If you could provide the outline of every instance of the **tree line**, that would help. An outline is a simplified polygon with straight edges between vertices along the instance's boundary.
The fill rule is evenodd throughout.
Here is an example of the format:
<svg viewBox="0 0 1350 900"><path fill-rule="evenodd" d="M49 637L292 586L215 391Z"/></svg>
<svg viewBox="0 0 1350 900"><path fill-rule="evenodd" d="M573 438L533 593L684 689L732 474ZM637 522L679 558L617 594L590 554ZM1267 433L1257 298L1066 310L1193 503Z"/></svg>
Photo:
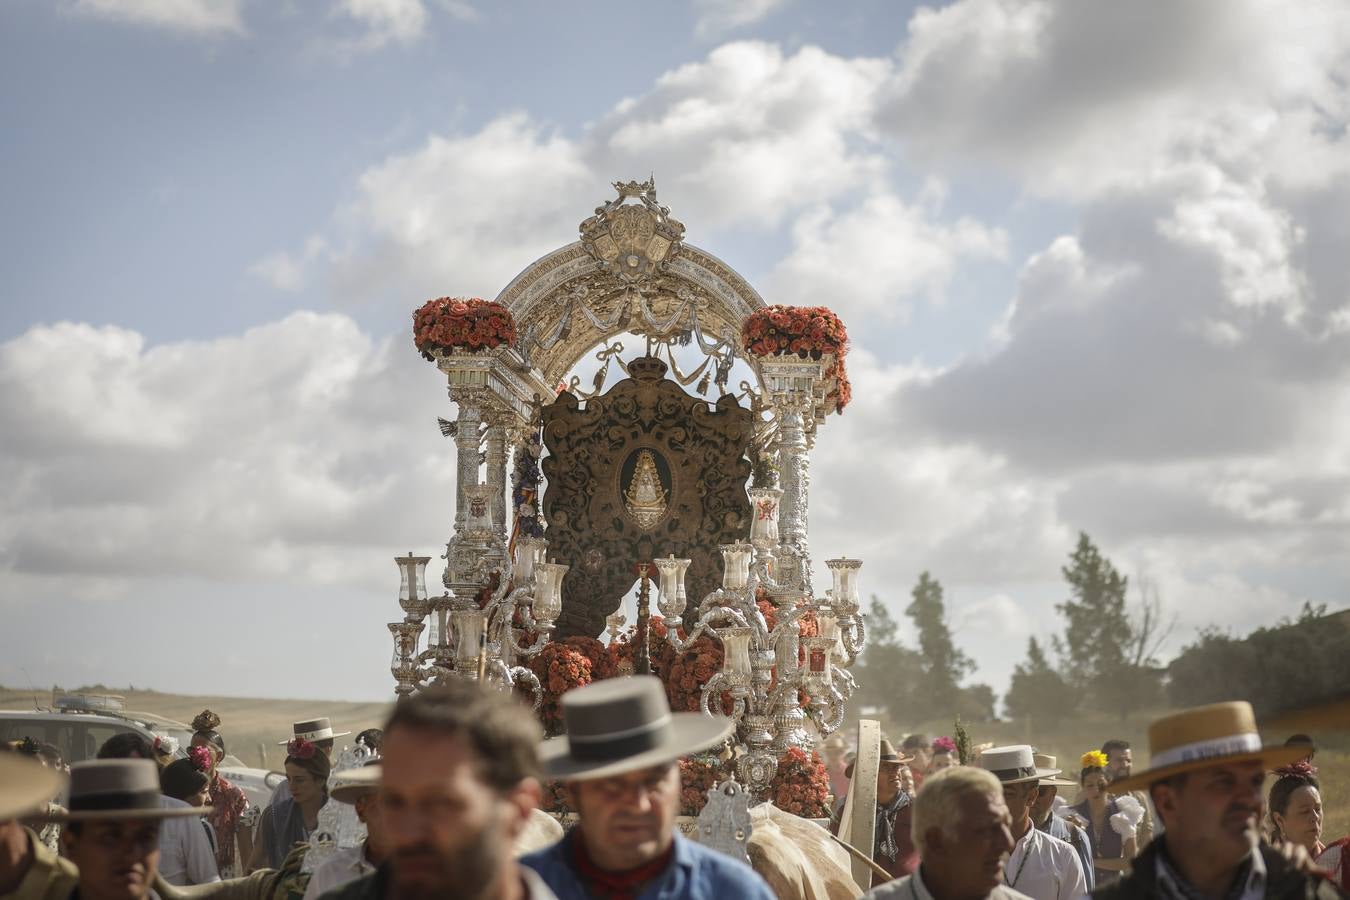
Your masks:
<svg viewBox="0 0 1350 900"><path fill-rule="evenodd" d="M1212 629L1204 630L1165 667L1156 658L1176 621L1166 616L1157 588L1146 579L1139 579L1131 602L1130 582L1083 532L1062 570L1068 596L1056 606L1062 629L1045 641L1032 637L1002 699L1005 716L1050 727L1088 707L1125 714L1167 702L1182 707L1236 698L1250 699L1262 716L1350 694L1350 613L1327 618L1324 608L1305 607L1300 619L1261 629L1244 639ZM855 669L859 684L854 704L882 708L892 720L913 722L957 716L970 722L995 719L998 696L987 684L962 684L975 667L972 659L956 646L947 619L942 585L928 572L921 573L904 613L911 621L917 649L900 641L900 626L883 601L873 595L867 619L869 642Z"/></svg>

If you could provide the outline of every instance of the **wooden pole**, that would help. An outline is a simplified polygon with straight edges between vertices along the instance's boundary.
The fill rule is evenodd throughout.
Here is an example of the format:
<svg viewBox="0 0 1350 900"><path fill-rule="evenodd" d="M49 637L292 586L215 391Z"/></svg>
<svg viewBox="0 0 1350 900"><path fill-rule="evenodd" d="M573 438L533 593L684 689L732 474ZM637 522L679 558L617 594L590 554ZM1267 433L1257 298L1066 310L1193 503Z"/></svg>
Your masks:
<svg viewBox="0 0 1350 900"><path fill-rule="evenodd" d="M877 720L860 719L858 727L857 751L848 796L841 817L840 837L865 853L871 853L875 845L876 806L876 789L880 758L880 726ZM866 891L872 883L873 875L872 867L855 858L852 865L852 874L856 883Z"/></svg>

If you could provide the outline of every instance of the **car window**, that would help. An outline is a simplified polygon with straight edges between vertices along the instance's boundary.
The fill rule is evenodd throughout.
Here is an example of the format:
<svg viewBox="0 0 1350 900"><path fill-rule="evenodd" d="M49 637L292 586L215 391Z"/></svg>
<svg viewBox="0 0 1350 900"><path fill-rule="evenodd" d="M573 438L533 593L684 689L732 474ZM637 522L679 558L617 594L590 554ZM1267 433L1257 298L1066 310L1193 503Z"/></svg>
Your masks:
<svg viewBox="0 0 1350 900"><path fill-rule="evenodd" d="M78 738L83 748L81 759L92 759L96 757L99 749L108 739L117 734L134 730L128 727L116 724L90 723L82 723L81 733Z"/></svg>

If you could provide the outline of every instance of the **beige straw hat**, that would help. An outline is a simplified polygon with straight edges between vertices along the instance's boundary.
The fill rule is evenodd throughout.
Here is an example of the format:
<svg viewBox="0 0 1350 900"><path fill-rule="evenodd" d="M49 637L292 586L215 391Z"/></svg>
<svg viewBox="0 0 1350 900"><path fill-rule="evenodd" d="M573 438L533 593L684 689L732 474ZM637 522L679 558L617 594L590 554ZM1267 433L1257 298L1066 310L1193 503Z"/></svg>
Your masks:
<svg viewBox="0 0 1350 900"><path fill-rule="evenodd" d="M0 754L0 821L6 821L25 814L38 812L60 792L66 781L65 776L24 755L6 752Z"/></svg>
<svg viewBox="0 0 1350 900"><path fill-rule="evenodd" d="M1270 769L1291 763L1308 755L1306 747L1262 746L1252 706L1243 700L1191 708L1156 720L1149 727L1150 768L1111 782L1111 793L1145 790L1152 784L1183 773L1226 763L1260 762Z"/></svg>

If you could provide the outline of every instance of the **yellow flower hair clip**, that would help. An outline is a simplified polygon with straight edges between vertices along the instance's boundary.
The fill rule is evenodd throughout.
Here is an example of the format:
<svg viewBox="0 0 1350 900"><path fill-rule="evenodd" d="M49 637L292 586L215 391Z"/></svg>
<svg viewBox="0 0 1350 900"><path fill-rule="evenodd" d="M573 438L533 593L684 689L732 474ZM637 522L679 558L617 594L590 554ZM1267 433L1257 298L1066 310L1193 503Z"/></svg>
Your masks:
<svg viewBox="0 0 1350 900"><path fill-rule="evenodd" d="M1092 768L1105 768L1108 762L1107 755L1098 750L1094 750L1083 754L1080 761L1081 768L1085 769Z"/></svg>

